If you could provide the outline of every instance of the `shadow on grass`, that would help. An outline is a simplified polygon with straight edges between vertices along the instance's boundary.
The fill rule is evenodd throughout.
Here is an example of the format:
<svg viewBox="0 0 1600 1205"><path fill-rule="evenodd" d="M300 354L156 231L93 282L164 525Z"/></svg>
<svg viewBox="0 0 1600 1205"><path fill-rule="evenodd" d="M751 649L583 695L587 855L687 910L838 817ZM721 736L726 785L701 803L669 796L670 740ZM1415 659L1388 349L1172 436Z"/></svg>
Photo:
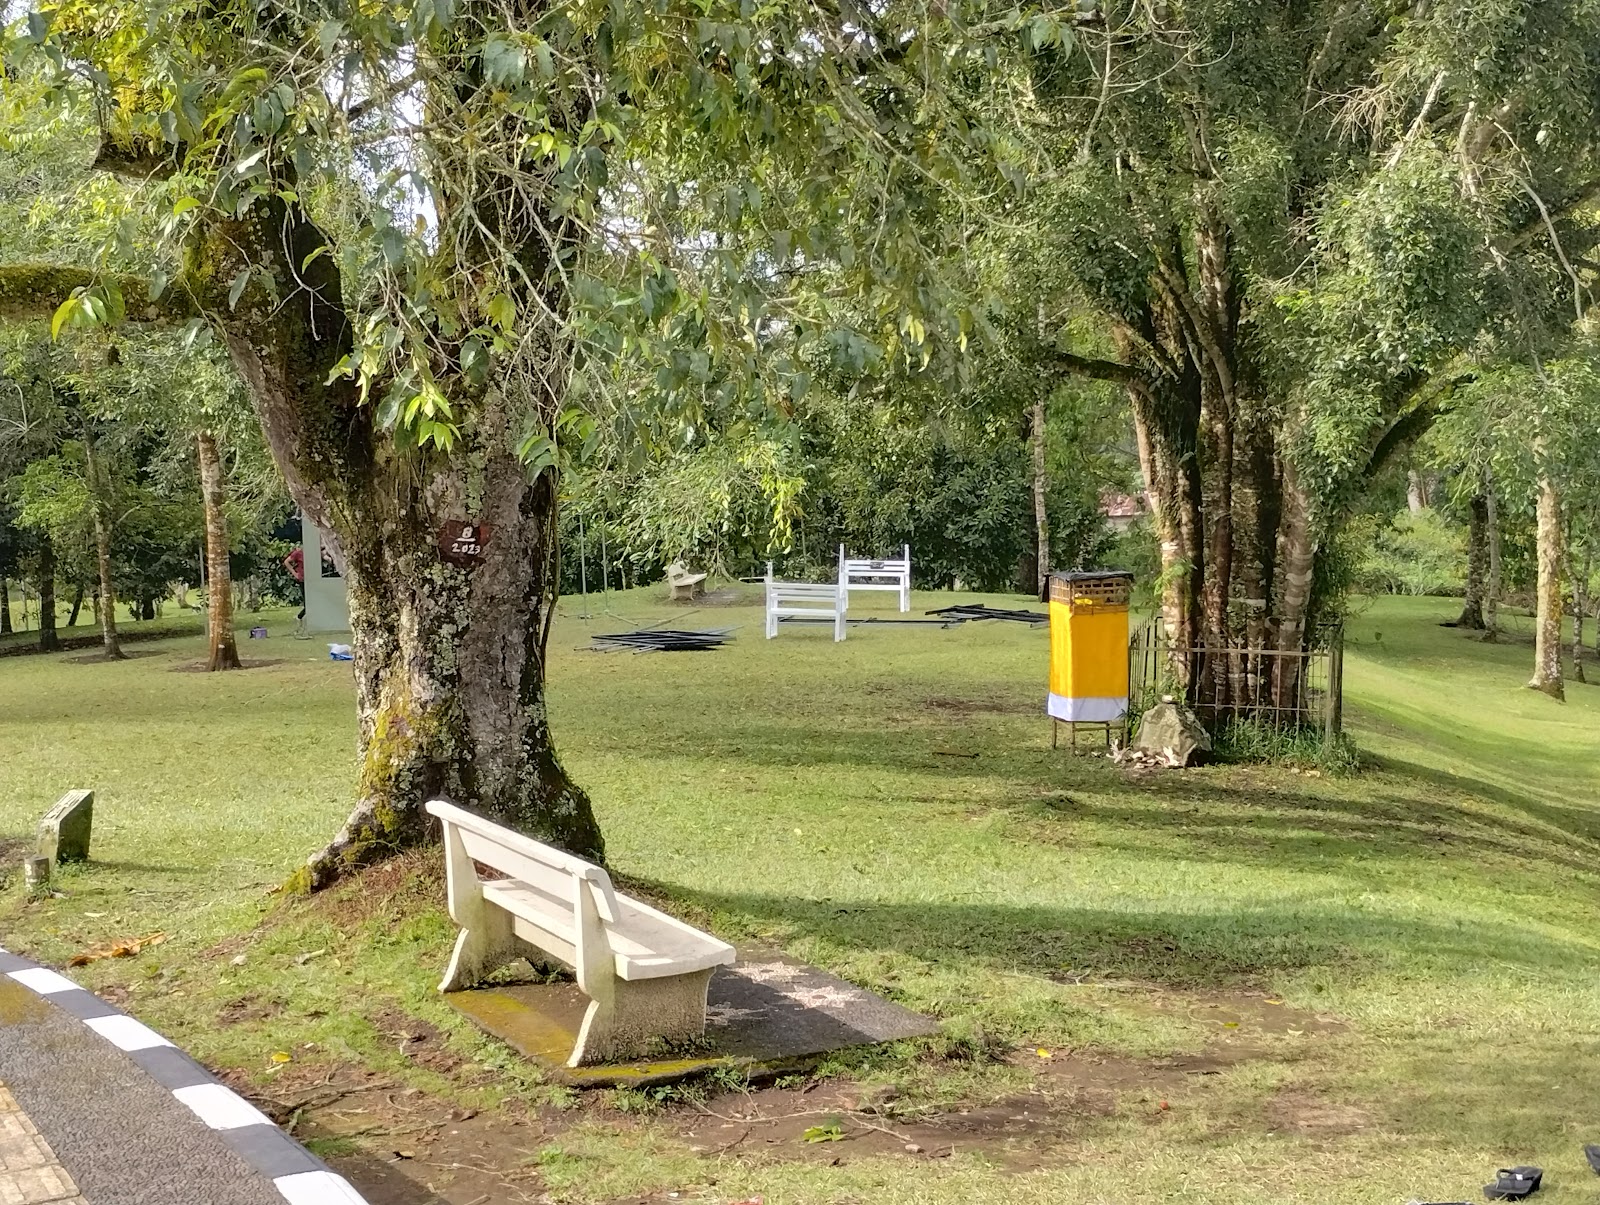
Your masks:
<svg viewBox="0 0 1600 1205"><path fill-rule="evenodd" d="M679 889L672 893L714 914L742 920L785 941L809 936L851 951L904 954L932 964L963 964L975 972L987 970L1031 973L1048 977L1070 970L1190 987L1236 984L1285 971L1340 965L1376 969L1387 962L1445 964L1468 976L1491 950L1497 967L1509 965L1531 974L1549 970L1600 972L1600 949L1511 923L1454 924L1384 915L1312 892L1251 903L1181 911L1131 905L1125 910L1014 906L977 903L861 904L757 894L727 894Z"/></svg>
<svg viewBox="0 0 1600 1205"><path fill-rule="evenodd" d="M1069 802L1052 806L1040 817L1046 835L1056 817L1063 823L1062 839L1136 852L1153 852L1157 843L1162 854L1224 862L1269 864L1278 870L1356 872L1363 863L1417 859L1421 869L1442 853L1470 852L1487 865L1521 858L1531 871L1554 863L1588 879L1600 871L1600 826L1589 809L1548 804L1471 779L1391 761L1392 769L1468 797L1477 796L1503 805L1507 812L1431 800L1393 789L1393 783L1369 777L1356 795L1233 786L1197 776L1154 775L1135 798L1123 793L1084 800L1069 792ZM1084 820L1109 827L1109 835L1077 831ZM1151 840L1141 845L1139 834L1149 832Z"/></svg>

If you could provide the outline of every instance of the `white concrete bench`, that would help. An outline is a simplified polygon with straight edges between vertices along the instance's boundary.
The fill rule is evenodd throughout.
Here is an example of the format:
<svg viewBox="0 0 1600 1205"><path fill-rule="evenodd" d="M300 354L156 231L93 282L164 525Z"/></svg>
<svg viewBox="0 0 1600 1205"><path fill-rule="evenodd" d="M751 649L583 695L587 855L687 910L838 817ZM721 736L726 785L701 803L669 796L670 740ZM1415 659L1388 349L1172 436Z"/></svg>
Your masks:
<svg viewBox="0 0 1600 1205"><path fill-rule="evenodd" d="M472 986L506 962L523 955L538 963L553 959L575 970L578 986L590 999L568 1066L627 1060L646 1054L656 1042L684 1042L704 1036L708 984L714 967L735 962L734 947L615 890L605 869L484 819L438 798L425 805L443 824L449 914L461 930L440 990L446 992ZM480 879L475 863L507 877Z"/></svg>
<svg viewBox="0 0 1600 1205"><path fill-rule="evenodd" d="M704 573L691 574L683 562L675 562L667 566L666 572L672 600L693 600L698 587L706 580L708 575Z"/></svg>
<svg viewBox="0 0 1600 1205"><path fill-rule="evenodd" d="M898 594L899 612L910 612L911 557L908 543L903 548L902 557L877 560L848 557L841 543L839 553L843 578L847 591L877 591L892 592Z"/></svg>
<svg viewBox="0 0 1600 1205"><path fill-rule="evenodd" d="M772 639L777 635L780 619L789 617L807 619L832 619L835 643L845 639L848 598L841 545L840 571L838 581L834 584L779 581L774 576L772 563L767 561L765 581L766 639Z"/></svg>

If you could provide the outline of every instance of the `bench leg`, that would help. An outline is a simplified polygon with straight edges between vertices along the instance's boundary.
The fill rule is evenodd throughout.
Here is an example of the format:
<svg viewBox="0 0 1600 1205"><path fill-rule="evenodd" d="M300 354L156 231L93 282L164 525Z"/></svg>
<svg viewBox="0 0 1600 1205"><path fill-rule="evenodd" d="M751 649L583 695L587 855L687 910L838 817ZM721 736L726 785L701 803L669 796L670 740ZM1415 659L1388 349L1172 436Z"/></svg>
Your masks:
<svg viewBox="0 0 1600 1205"><path fill-rule="evenodd" d="M524 953L524 944L514 936L512 915L498 908L480 907L478 916L470 927L461 930L440 989L441 993L473 987L491 972Z"/></svg>
<svg viewBox="0 0 1600 1205"><path fill-rule="evenodd" d="M689 974L630 982L614 979L609 981L609 999L595 998L589 1003L568 1067L574 1067L633 1059L645 1053L655 1040L671 1043L691 1041L704 1036L707 993L712 969Z"/></svg>

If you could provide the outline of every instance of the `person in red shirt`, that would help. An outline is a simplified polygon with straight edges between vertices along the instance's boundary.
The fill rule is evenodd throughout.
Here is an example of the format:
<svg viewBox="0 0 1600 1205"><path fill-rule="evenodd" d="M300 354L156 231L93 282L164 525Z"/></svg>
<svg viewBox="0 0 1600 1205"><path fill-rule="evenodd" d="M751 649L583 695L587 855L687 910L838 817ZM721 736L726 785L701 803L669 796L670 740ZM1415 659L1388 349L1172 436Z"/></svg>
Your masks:
<svg viewBox="0 0 1600 1205"><path fill-rule="evenodd" d="M297 626L303 626L306 614L304 580L304 553L302 547L296 546L283 560L283 565L299 585L301 590L301 606L297 616Z"/></svg>

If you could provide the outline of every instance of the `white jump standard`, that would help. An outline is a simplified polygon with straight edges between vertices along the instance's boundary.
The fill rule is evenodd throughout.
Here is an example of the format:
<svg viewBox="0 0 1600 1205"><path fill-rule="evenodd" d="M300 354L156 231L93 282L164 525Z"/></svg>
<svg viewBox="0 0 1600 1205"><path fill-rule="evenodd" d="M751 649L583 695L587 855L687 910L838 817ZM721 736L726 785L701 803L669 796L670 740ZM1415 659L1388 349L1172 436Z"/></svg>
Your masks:
<svg viewBox="0 0 1600 1205"><path fill-rule="evenodd" d="M473 986L504 963L523 955L538 963L554 959L575 970L578 988L590 999L568 1067L632 1059L648 1052L655 1042L684 1042L704 1036L707 992L713 968L735 962L734 947L615 890L603 868L436 799L425 805L443 823L449 914L461 930L440 990L446 992ZM480 880L475 862L508 877Z"/></svg>
<svg viewBox="0 0 1600 1205"><path fill-rule="evenodd" d="M777 636L780 619L784 618L831 619L833 624L835 643L845 639L848 602L847 581L843 551L841 546L838 581L832 584L820 583L786 582L775 579L772 563L767 561L765 583L765 633L767 640Z"/></svg>
<svg viewBox="0 0 1600 1205"><path fill-rule="evenodd" d="M841 543L839 550L841 577L848 591L874 591L891 592L898 595L899 612L910 612L911 558L909 544L903 546L902 557L876 560L846 557L845 546Z"/></svg>

